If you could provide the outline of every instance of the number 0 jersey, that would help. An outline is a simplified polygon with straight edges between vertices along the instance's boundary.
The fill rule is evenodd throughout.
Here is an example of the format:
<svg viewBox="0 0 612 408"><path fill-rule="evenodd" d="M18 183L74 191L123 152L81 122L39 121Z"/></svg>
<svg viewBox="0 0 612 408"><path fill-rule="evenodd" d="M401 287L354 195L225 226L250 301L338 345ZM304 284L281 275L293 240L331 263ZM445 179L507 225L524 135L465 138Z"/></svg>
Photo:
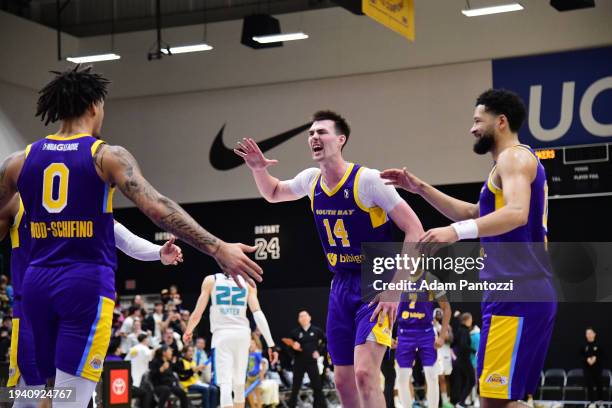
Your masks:
<svg viewBox="0 0 612 408"><path fill-rule="evenodd" d="M53 134L26 147L26 158L18 182L18 188L29 222L30 244L29 265L47 267L61 266L76 263L92 263L116 268L116 257L112 205L113 189L98 176L92 157L98 147L103 142L89 135L78 134L67 138L59 138Z"/></svg>
<svg viewBox="0 0 612 408"><path fill-rule="evenodd" d="M245 329L250 330L249 320L246 316L248 291L249 287L243 279L241 279L242 288L240 288L232 278L228 277L221 273L217 273L211 294L210 323L211 333L223 329Z"/></svg>

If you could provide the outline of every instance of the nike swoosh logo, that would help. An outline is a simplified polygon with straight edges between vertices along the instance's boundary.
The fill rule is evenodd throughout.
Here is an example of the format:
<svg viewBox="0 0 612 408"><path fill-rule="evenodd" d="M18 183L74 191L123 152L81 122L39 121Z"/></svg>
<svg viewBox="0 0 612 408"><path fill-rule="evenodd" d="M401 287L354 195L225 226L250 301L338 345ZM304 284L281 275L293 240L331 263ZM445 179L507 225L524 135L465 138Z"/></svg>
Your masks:
<svg viewBox="0 0 612 408"><path fill-rule="evenodd" d="M223 142L223 135L226 124L224 124L217 134L210 149L209 158L211 165L218 170L230 170L244 164L244 160L239 156L235 154L233 150L226 147ZM308 129L312 123L307 123L266 139L257 143L263 153L283 143Z"/></svg>

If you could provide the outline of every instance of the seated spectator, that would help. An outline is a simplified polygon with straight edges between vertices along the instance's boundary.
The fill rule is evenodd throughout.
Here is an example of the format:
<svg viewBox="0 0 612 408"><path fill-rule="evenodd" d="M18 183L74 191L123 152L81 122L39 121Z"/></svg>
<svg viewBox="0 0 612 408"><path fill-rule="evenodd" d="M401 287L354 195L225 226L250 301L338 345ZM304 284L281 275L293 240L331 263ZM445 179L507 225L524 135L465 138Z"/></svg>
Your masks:
<svg viewBox="0 0 612 408"><path fill-rule="evenodd" d="M255 408L262 408L262 397L261 382L263 379L262 360L263 358L261 349L258 350L256 338L252 336L249 352L249 357L247 371L246 387L247 393L247 399L250 407Z"/></svg>
<svg viewBox="0 0 612 408"><path fill-rule="evenodd" d="M164 305L161 301L157 301L154 305L154 311L150 314L144 319L142 329L151 333L153 346L160 343L162 339L163 332L167 325L167 319L168 317L166 313L164 313Z"/></svg>
<svg viewBox="0 0 612 408"><path fill-rule="evenodd" d="M123 361L122 355L120 347L120 342L116 341L111 341L109 345L108 351L106 356L105 361Z"/></svg>
<svg viewBox="0 0 612 408"><path fill-rule="evenodd" d="M139 343L138 338L139 335L145 333L142 329L142 324L140 319L135 319L133 323L132 330L132 331L127 337L128 349L128 353L131 348L135 346Z"/></svg>
<svg viewBox="0 0 612 408"><path fill-rule="evenodd" d="M180 343L180 338L171 328L167 328L164 332L161 344L167 346L171 348L173 352L173 357L177 358L180 354L181 349L182 351L183 345L181 341Z"/></svg>
<svg viewBox="0 0 612 408"><path fill-rule="evenodd" d="M202 401L202 408L214 408L218 405L219 395L219 390L213 385L207 384L201 381L200 377L205 367L203 363L196 365L194 358L194 347L188 344L183 351L183 356L175 366L175 370L178 374L181 386L184 390L190 393L200 393Z"/></svg>
<svg viewBox="0 0 612 408"><path fill-rule="evenodd" d="M261 391L261 401L264 406L269 406L276 407L280 403L279 392L280 385L282 384L279 374L276 372L272 372L268 370L268 360L264 358L262 361L262 372L261 374L263 378L260 385Z"/></svg>
<svg viewBox="0 0 612 408"><path fill-rule="evenodd" d="M148 392L140 387L143 377L148 371L149 364L153 356L153 352L149 347L149 337L147 333L142 333L137 336L138 344L131 348L125 358L126 361L130 361L131 365L132 387L132 395L136 398L140 400L140 408L148 408L152 407L153 401L153 396Z"/></svg>
<svg viewBox="0 0 612 408"><path fill-rule="evenodd" d="M206 347L206 340L201 337L197 338L195 343L194 358L196 365L205 364L208 360L208 355L205 349ZM212 364L207 364L203 372L201 377L203 382L210 384L212 376L211 370Z"/></svg>
<svg viewBox="0 0 612 408"><path fill-rule="evenodd" d="M171 348L165 345L163 345L155 351L153 360L149 363L150 375L150 379L158 399L158 407L166 408L166 403L171 394L175 395L179 400L182 408L189 408L191 405L186 393L180 386L172 368L176 360L173 356L173 352Z"/></svg>
<svg viewBox="0 0 612 408"><path fill-rule="evenodd" d="M9 362L8 355L11 341L10 337L10 333L8 329L3 325L0 329L0 362Z"/></svg>
<svg viewBox="0 0 612 408"><path fill-rule="evenodd" d="M132 333L134 320L141 319L141 312L139 308L132 305L128 310L128 316L124 320L122 324L121 328L118 333L121 338L121 350L124 355L129 351L129 344L127 338L130 333Z"/></svg>

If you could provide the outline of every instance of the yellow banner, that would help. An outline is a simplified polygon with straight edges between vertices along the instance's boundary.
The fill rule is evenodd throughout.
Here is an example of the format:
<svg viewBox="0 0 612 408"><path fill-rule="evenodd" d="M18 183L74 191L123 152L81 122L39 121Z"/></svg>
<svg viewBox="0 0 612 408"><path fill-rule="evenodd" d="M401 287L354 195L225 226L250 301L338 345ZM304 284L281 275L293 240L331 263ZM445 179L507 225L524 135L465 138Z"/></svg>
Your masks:
<svg viewBox="0 0 612 408"><path fill-rule="evenodd" d="M362 8L364 13L374 20L407 38L413 42L415 38L414 21L414 0L362 0Z"/></svg>

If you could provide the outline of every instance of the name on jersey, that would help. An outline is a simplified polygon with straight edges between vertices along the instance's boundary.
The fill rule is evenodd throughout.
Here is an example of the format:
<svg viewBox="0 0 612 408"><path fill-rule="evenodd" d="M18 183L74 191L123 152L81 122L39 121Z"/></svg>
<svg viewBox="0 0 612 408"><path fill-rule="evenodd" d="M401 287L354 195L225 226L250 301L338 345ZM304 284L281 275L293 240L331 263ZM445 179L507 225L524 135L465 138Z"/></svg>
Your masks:
<svg viewBox="0 0 612 408"><path fill-rule="evenodd" d="M49 237L58 238L91 238L94 236L93 227L93 221L54 221L49 223L43 222L31 222L30 225L31 237L34 239L44 239Z"/></svg>
<svg viewBox="0 0 612 408"><path fill-rule="evenodd" d="M355 210L353 209L344 210L340 209L337 210L333 209L317 209L315 212L316 215L338 216L348 216L353 215L353 214Z"/></svg>
<svg viewBox="0 0 612 408"><path fill-rule="evenodd" d="M53 151L64 151L62 152L71 151L77 151L79 146L79 145L78 141L77 143L64 143L60 144L48 143L44 143L42 149L42 150Z"/></svg>
<svg viewBox="0 0 612 408"><path fill-rule="evenodd" d="M234 307L219 307L219 312L223 315L230 315L237 316L240 314L240 310L238 308Z"/></svg>

